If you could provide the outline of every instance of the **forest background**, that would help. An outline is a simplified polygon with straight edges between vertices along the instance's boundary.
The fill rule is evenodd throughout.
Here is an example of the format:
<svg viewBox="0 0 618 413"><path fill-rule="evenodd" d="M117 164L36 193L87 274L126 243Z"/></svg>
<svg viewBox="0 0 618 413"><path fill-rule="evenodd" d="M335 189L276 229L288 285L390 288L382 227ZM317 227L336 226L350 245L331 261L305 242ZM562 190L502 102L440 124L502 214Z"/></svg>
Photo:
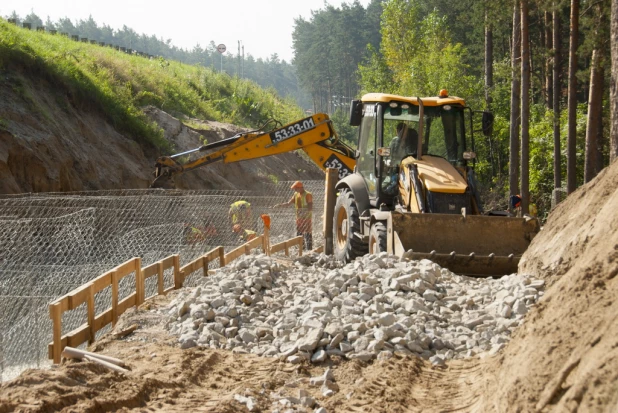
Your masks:
<svg viewBox="0 0 618 413"><path fill-rule="evenodd" d="M496 116L491 136L476 134L477 170L487 208L508 208L508 195L521 194L523 212L536 212L542 218L546 217L552 205L593 177L616 156L618 144L611 136L611 28L617 17L611 18L612 0L387 0L373 0L366 8L356 2L314 11L310 19L296 18L293 36L294 58L292 62L282 61L276 53L265 59L253 57L231 47L222 59L213 41L204 47L198 44L191 50L175 47L170 39L164 40L153 35L139 34L126 25L118 31L93 19L71 21L68 17L43 21L34 11L22 18L15 13L5 18L53 30L124 47L190 65L203 66L252 81L285 97L292 98L307 112L328 112L333 119L339 136L354 145L356 130L347 125L349 102L367 92L382 92L413 96L436 96L441 88L465 99L474 110L489 110Z"/></svg>

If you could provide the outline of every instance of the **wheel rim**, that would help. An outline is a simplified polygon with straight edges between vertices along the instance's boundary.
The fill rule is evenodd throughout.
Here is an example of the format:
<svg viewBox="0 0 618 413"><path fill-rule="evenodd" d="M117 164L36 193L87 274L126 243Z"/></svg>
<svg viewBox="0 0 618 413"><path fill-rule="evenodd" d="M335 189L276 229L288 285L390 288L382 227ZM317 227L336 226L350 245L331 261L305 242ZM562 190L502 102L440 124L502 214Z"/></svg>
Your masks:
<svg viewBox="0 0 618 413"><path fill-rule="evenodd" d="M340 250L344 249L347 241L348 233L348 219L346 209L342 207L339 210L337 214L336 229L337 227L337 237L336 241L338 246Z"/></svg>

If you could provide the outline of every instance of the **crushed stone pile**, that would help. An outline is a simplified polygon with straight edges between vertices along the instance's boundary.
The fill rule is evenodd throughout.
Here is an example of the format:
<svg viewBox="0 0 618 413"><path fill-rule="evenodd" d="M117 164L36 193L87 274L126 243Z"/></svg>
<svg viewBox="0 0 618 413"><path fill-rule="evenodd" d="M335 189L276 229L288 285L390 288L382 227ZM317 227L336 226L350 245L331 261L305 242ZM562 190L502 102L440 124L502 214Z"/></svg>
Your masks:
<svg viewBox="0 0 618 413"><path fill-rule="evenodd" d="M343 265L324 255L311 254L297 258L289 268L264 255L245 256L232 265L218 269L214 275L204 278L198 287L182 290L168 306L158 311L166 315L168 331L178 337L181 348L209 347L284 359L291 363L299 363L305 360L318 363L335 356L366 361L389 358L394 354L417 355L440 366L447 360L495 353L502 349L530 307L543 295L544 281L516 274L496 279L480 279L457 275L428 260L404 261L384 253L357 258L354 262Z"/></svg>

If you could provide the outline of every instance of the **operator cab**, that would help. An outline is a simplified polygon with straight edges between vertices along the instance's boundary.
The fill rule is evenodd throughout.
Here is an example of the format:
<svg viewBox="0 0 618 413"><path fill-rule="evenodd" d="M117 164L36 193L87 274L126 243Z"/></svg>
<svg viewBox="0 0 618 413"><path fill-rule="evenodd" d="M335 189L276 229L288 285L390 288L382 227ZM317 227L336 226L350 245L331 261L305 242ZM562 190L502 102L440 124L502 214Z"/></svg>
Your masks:
<svg viewBox="0 0 618 413"><path fill-rule="evenodd" d="M465 181L469 161L475 158L475 153L469 150L466 139L466 132L470 135L473 148L472 130L466 131L466 111L468 111L471 126L472 112L466 107L463 99L448 96L448 92L442 91L440 97L420 98L383 94L369 94L358 100L352 102L350 124L360 126L357 156L357 172L362 176L367 187L371 207L376 208L382 206L392 210L395 204L407 204L407 202L396 202L397 197L402 197L403 193L410 193L410 188L405 188L407 180L401 165L415 164L422 160L428 161L432 158L440 158L452 165Z"/></svg>

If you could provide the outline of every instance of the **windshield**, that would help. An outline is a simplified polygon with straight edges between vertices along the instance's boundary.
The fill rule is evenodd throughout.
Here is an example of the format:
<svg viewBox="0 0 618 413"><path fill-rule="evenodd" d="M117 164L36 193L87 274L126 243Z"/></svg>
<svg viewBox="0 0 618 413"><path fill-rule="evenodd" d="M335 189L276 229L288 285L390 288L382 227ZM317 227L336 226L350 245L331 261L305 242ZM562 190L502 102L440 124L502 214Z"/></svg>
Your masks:
<svg viewBox="0 0 618 413"><path fill-rule="evenodd" d="M463 153L466 149L463 108L449 105L434 107L424 106L424 121L423 146L422 153L444 158L453 164L464 165ZM411 155L417 156L419 113L418 115L418 106L404 104L394 108L389 106L385 108L383 127L383 146L391 148L391 165L399 164L403 158Z"/></svg>

